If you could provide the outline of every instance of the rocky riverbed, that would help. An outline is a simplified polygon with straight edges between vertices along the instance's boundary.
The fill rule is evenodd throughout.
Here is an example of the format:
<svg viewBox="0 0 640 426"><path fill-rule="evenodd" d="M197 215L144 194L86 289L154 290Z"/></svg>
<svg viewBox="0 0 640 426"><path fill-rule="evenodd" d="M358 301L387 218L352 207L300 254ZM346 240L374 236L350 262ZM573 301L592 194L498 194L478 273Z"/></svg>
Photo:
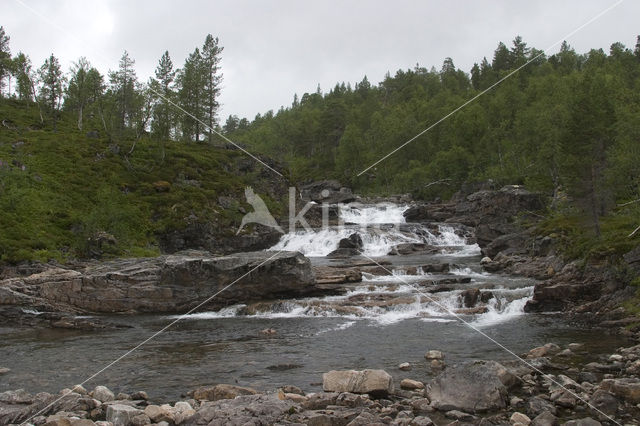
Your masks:
<svg viewBox="0 0 640 426"><path fill-rule="evenodd" d="M401 209L392 202L375 209L353 205L330 208L330 229L284 235L272 250L217 256L201 251L186 251L149 259L130 259L62 265L27 265L3 271L0 283L0 315L6 363L0 362L0 382L5 390L20 387L57 392L59 383L72 383L87 376L86 369L105 364L213 294L222 293L191 316L166 339L113 368L106 388L64 390L58 394L8 390L0 394L0 424L99 425L187 424L313 424L317 425L376 424L515 424L554 425L638 424L640 413L640 345L631 346L638 337L637 321L618 306L631 291L603 266L583 268L556 255L553 237L536 235L521 226L522 220L532 221L543 204L539 196L514 185L500 190L479 191L450 203L411 204ZM557 331L568 319L600 327L591 336ZM610 342L594 351L594 342L604 337L601 327L628 337L621 349ZM517 360L485 337L489 336L518 352L540 344ZM153 377L145 394L129 377L146 374ZM329 195L343 201L355 198L351 193L335 185ZM40 379L35 371L50 363L57 370ZM624 256L630 268L638 268L638 254ZM320 199L327 194L315 187L306 195ZM315 209L313 222L321 222L322 210ZM172 389L158 397L158 386ZM57 333L32 331L43 326Z"/></svg>
<svg viewBox="0 0 640 426"><path fill-rule="evenodd" d="M501 362L476 360L449 365L446 354L438 350L426 351L423 362L438 373L431 381L413 372L415 366L408 363L399 363L397 369L402 371L403 380L396 381L384 370L346 370L330 371L317 378L322 381L322 392L307 393L293 384L274 389L258 390L233 384L214 384L197 388L186 393L183 399L169 404L155 404L143 390L126 395L99 385L90 391L79 385L61 391L57 394L39 393L34 395L22 390L0 392L0 425L27 424L53 426L133 426L151 424L170 425L375 425L558 425L585 426L625 424L640 424L640 344L619 349L614 353L592 357L579 342L562 347L549 343L521 355L523 359Z"/></svg>

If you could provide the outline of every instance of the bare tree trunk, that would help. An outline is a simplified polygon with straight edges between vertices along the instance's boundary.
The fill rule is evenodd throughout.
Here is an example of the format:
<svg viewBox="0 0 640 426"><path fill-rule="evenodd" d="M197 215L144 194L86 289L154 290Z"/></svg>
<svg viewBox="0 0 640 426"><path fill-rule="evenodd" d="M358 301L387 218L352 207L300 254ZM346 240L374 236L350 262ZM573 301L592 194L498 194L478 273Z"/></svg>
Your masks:
<svg viewBox="0 0 640 426"><path fill-rule="evenodd" d="M31 87L34 100L38 108L39 115L41 123L42 124L44 124L44 120L41 107L36 95L35 86L33 83L33 81L31 81Z"/></svg>
<svg viewBox="0 0 640 426"><path fill-rule="evenodd" d="M83 105L81 104L79 108L78 120L77 124L78 128L81 132L83 125Z"/></svg>
<svg viewBox="0 0 640 426"><path fill-rule="evenodd" d="M599 221L597 195L596 185L595 178L596 178L595 173L595 168L596 167L592 166L591 171L590 194L590 198L591 210L592 218L594 222L594 228L597 238L601 236Z"/></svg>

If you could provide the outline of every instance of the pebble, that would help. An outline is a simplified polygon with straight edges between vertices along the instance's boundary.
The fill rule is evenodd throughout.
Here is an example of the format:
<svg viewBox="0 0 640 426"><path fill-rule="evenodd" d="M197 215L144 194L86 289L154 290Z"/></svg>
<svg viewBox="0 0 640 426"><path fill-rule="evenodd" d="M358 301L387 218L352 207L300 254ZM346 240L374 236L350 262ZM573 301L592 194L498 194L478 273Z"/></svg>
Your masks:
<svg viewBox="0 0 640 426"><path fill-rule="evenodd" d="M398 368L403 371L408 371L412 369L412 367L410 363L406 362L399 364Z"/></svg>
<svg viewBox="0 0 640 426"><path fill-rule="evenodd" d="M1 367L0 368L0 375L5 374L11 371L9 368Z"/></svg>

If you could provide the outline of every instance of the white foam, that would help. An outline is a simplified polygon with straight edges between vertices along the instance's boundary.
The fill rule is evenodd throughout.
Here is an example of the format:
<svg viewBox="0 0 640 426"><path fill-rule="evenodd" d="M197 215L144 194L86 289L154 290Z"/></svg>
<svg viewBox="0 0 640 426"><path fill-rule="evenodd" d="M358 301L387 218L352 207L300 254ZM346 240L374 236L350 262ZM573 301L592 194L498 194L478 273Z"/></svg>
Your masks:
<svg viewBox="0 0 640 426"><path fill-rule="evenodd" d="M404 233L395 228L386 229L362 227L344 227L334 227L317 230L299 230L293 233L283 235L278 243L268 250L277 250L298 251L309 257L322 257L327 255L337 248L340 240L356 233L361 237L363 244L363 255L374 257L387 255L395 245L406 243L420 243L424 241L418 236Z"/></svg>
<svg viewBox="0 0 640 426"><path fill-rule="evenodd" d="M235 305L223 308L218 311L212 311L202 312L185 315L173 315L168 318L175 319L202 320L216 319L223 318L229 318L237 316L240 309L245 307L246 305L239 304L241 305Z"/></svg>
<svg viewBox="0 0 640 426"><path fill-rule="evenodd" d="M368 224L391 224L406 223L403 214L410 206L404 205L398 205L391 203L381 203L371 206L364 205L357 203L353 203L339 206L340 219L345 223Z"/></svg>
<svg viewBox="0 0 640 426"><path fill-rule="evenodd" d="M525 314L524 307L531 296L527 296L507 302L502 298L502 307L496 302L488 304L488 311L485 313L477 316L471 323L473 325L477 327L482 327L491 326L508 321Z"/></svg>
<svg viewBox="0 0 640 426"><path fill-rule="evenodd" d="M465 268L451 268L449 272L454 275L461 276L476 278L485 278L490 277L490 274L485 272L477 272L468 267L463 267Z"/></svg>
<svg viewBox="0 0 640 426"><path fill-rule="evenodd" d="M351 327L352 326L357 322L355 321L348 321L344 323L339 325L340 326L333 327L318 331L316 334L317 335L323 334L329 332L341 331Z"/></svg>

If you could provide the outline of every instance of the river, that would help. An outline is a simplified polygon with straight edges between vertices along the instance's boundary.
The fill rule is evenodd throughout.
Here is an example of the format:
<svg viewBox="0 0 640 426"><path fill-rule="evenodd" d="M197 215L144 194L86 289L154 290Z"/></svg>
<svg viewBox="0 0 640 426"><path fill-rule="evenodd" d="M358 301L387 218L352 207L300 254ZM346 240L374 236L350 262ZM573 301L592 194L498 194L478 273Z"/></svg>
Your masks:
<svg viewBox="0 0 640 426"><path fill-rule="evenodd" d="M425 381L433 374L423 357L427 350L436 349L445 352L447 365L474 358L505 360L514 357L477 331L480 330L517 354L548 342L563 344L577 342L586 344L593 355L622 343L619 338L570 324L560 315L525 314L522 307L532 295L534 280L482 272L479 247L452 224L406 224L402 215L407 206L388 205L342 206L339 213L346 225L285 235L272 250L298 250L309 257L314 265L330 265L341 260L327 259L327 255L337 247L339 240L356 232L362 237L365 259L383 263L392 275L364 273L362 282L351 285L345 294L321 297L263 303L251 306L237 305L215 312L198 312L187 317L96 377L87 387L103 384L118 392L147 391L152 398L161 401L175 400L188 391L202 385L229 383L270 391L281 385L294 384L309 392L321 390L321 373L334 369L383 368L397 378L407 377L397 367L402 361L413 364L412 377ZM83 381L176 318L166 315L102 316L105 320L125 324L131 328L96 332L0 327L0 366L11 368L11 374L0 376L0 391L23 388L31 392L44 391L55 392ZM460 293L468 288L478 288L493 295L486 303L486 312L477 314L450 314L461 307ZM405 255L388 256L394 246L402 243L425 243L433 250ZM426 265L449 264L441 273L425 272ZM270 327L276 334L260 333Z"/></svg>

